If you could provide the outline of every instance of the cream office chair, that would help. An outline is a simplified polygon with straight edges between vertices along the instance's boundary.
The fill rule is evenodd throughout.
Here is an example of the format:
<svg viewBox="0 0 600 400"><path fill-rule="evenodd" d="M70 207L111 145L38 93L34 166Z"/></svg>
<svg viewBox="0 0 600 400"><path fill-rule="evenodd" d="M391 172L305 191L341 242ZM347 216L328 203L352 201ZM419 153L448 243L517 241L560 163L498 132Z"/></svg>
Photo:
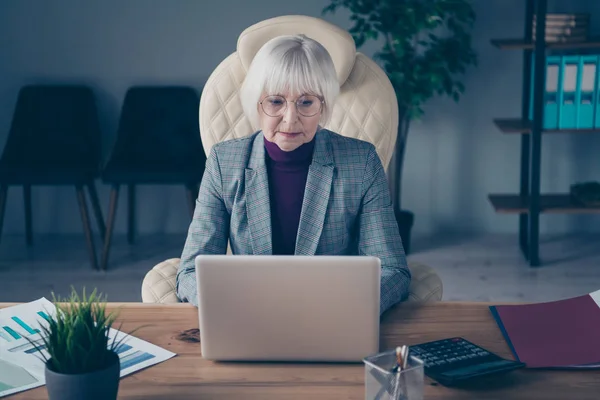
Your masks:
<svg viewBox="0 0 600 400"><path fill-rule="evenodd" d="M237 50L220 63L210 76L204 87L200 101L199 114L200 131L205 153L209 154L212 145L221 141L247 136L257 130L244 115L238 93L252 59L262 45L272 38L280 35L302 33L318 41L325 46L333 58L341 88L341 92L330 122L326 128L346 136L362 139L374 144L386 170L392 157L396 139L398 120L398 108L394 90L384 71L369 58L357 51L352 36L346 31L321 19L305 16L283 16L266 20L251 26L242 32L238 39ZM172 258L160 263L147 273L142 285L142 301L152 303L170 303L179 302L175 290L176 274L180 258ZM440 301L442 296L442 282L433 269L423 264L410 262L409 267L413 276L408 301Z"/></svg>

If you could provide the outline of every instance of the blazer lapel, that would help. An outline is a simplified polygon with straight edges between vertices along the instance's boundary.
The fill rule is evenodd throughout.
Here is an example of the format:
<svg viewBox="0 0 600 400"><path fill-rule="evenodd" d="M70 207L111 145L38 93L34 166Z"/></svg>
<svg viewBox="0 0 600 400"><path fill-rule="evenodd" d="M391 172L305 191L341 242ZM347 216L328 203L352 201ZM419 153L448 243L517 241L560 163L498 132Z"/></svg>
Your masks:
<svg viewBox="0 0 600 400"><path fill-rule="evenodd" d="M264 140L262 132L255 137L251 154L245 173L246 203L246 210L248 221L248 228L251 234L253 255L271 255L272 251L270 198L269 193L269 185L266 165L265 160Z"/></svg>
<svg viewBox="0 0 600 400"><path fill-rule="evenodd" d="M315 138L316 142L312 162L309 169L296 240L295 254L300 255L315 255L317 247L319 243L328 206L334 171L333 158L331 154L329 137L326 131L319 131Z"/></svg>

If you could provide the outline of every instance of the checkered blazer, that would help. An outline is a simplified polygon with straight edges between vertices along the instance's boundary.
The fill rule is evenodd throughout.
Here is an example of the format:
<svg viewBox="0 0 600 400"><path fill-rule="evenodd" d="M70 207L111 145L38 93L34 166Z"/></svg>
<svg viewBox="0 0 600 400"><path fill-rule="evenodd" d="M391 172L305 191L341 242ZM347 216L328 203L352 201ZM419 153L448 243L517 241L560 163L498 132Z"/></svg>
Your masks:
<svg viewBox="0 0 600 400"><path fill-rule="evenodd" d="M407 297L411 277L391 203L388 185L383 167L374 146L370 143L322 129L317 132L312 162L309 169L297 236L295 255L370 255L380 258L382 267L380 313ZM200 254L226 254L228 239L233 254L272 255L270 199L263 135L260 131L247 137L220 142L212 147L201 184L192 221L189 228L176 278L177 294L182 301L198 304L195 268L195 257Z"/></svg>

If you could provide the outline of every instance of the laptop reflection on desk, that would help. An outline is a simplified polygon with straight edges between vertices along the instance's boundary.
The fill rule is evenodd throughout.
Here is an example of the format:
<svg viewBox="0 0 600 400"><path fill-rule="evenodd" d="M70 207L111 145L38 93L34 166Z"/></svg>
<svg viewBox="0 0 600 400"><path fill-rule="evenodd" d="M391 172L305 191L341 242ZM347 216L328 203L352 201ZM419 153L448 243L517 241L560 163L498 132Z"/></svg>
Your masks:
<svg viewBox="0 0 600 400"><path fill-rule="evenodd" d="M340 362L361 362L363 358L379 351L379 321L381 265L379 258L366 256L306 256L200 255L195 260L199 306L199 324L202 354L205 359L223 361Z"/></svg>

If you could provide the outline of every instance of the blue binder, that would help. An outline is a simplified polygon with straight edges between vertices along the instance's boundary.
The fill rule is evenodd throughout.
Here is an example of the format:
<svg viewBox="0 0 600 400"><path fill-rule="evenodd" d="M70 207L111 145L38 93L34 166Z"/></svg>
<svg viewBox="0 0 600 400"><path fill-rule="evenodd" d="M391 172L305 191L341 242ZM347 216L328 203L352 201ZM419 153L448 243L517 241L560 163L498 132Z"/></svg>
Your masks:
<svg viewBox="0 0 600 400"><path fill-rule="evenodd" d="M581 56L579 64L579 68L581 72L581 78L578 85L578 90L576 96L576 100L579 105L577 119L577 128L582 129L589 129L594 127L595 113L597 101L595 94L598 76L598 56L593 55L591 56Z"/></svg>
<svg viewBox="0 0 600 400"><path fill-rule="evenodd" d="M555 129L558 127L559 107L559 88L561 87L560 83L562 80L561 57L557 56L547 57L546 66L546 87L544 97L544 127L547 129Z"/></svg>
<svg viewBox="0 0 600 400"><path fill-rule="evenodd" d="M581 71L579 67L580 56L563 56L561 65L562 73L562 79L560 83L560 90L562 90L562 98L559 104L559 115L558 128L563 129L576 128L579 104L577 100L581 75Z"/></svg>
<svg viewBox="0 0 600 400"><path fill-rule="evenodd" d="M546 57L545 74L546 81L543 96L544 112L543 129L588 129L600 126L600 76L600 55L555 55ZM531 98L529 110L529 119L533 120L533 109L534 79L531 79ZM532 55L532 77L535 70L534 59Z"/></svg>
<svg viewBox="0 0 600 400"><path fill-rule="evenodd" d="M558 128L559 118L559 108L560 100L562 75L561 60L561 56L548 56L546 59L546 83L543 95L544 113L544 120L543 125L544 129L554 129ZM533 78L535 71L535 59L532 55L531 88L531 92L529 112L529 119L533 121L534 78Z"/></svg>

